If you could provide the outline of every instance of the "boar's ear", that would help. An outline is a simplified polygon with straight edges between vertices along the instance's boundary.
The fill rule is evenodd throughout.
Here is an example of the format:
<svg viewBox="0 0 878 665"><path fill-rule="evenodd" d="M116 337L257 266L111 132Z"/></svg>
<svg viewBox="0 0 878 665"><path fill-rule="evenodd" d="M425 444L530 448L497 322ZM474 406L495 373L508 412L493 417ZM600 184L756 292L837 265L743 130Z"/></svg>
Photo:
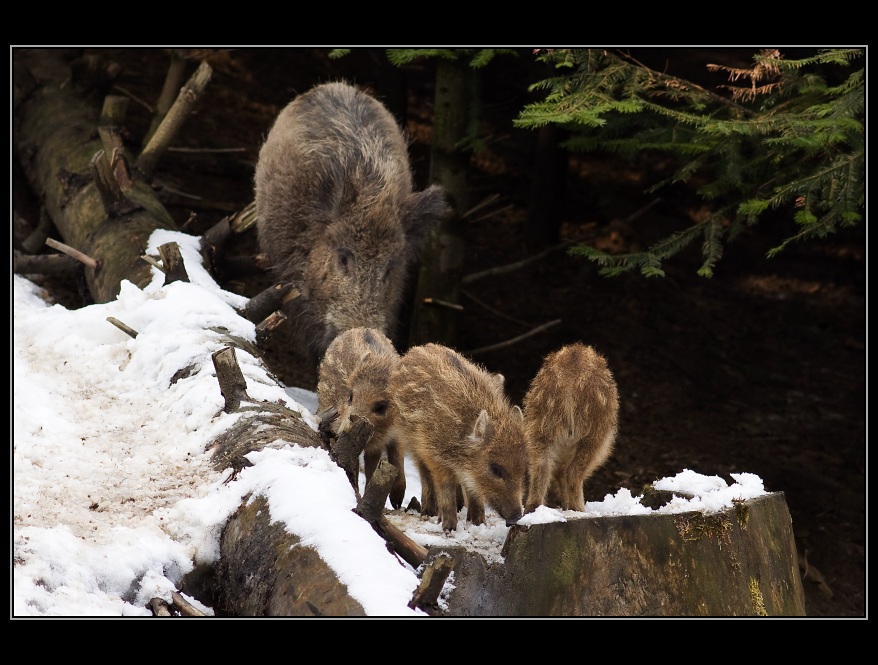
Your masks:
<svg viewBox="0 0 878 665"><path fill-rule="evenodd" d="M512 411L514 415L515 416L522 421L524 420L523 412L522 411L518 405L514 405L512 409Z"/></svg>
<svg viewBox="0 0 878 665"><path fill-rule="evenodd" d="M492 428L489 416L486 410L483 408L477 418L472 431L469 437L469 440L474 443L483 443L490 438Z"/></svg>
<svg viewBox="0 0 878 665"><path fill-rule="evenodd" d="M430 230L438 223L450 215L452 211L450 206L446 200L444 189L438 185L432 185L423 191L410 194L405 203L402 213L401 220L406 238L409 251L413 253L418 251L423 245Z"/></svg>

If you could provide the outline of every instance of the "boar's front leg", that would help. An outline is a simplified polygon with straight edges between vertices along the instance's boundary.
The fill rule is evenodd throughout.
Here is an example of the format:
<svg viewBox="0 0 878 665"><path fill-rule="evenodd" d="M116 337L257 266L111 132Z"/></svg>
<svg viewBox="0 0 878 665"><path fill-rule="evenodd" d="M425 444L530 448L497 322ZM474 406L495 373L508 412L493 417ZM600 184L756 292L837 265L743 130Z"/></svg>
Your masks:
<svg viewBox="0 0 878 665"><path fill-rule="evenodd" d="M450 533L456 530L458 521L457 502L457 483L455 478L446 476L439 478L434 476L433 480L439 514L443 529L446 533Z"/></svg>
<svg viewBox="0 0 878 665"><path fill-rule="evenodd" d="M389 496L391 504L394 509L399 509L402 505L405 497L406 481L404 462L404 454L400 445L395 441L390 441L386 446L388 461L397 468L398 472L396 477L392 484Z"/></svg>
<svg viewBox="0 0 878 665"><path fill-rule="evenodd" d="M368 483L378 466L381 456L381 451L371 450L367 447L364 453L364 474L366 483Z"/></svg>
<svg viewBox="0 0 878 665"><path fill-rule="evenodd" d="M481 498L470 492L466 492L467 520L468 521L475 525L480 525L485 523L485 506Z"/></svg>

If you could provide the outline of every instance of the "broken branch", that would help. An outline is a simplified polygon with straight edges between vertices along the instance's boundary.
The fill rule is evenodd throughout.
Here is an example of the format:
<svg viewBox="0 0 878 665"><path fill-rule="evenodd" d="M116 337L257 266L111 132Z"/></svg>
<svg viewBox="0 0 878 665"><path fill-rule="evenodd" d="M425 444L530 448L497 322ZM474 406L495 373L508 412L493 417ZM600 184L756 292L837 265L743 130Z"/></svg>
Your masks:
<svg viewBox="0 0 878 665"><path fill-rule="evenodd" d="M51 238L47 238L45 244L73 258L87 266L93 269L96 269L98 265L97 261L83 253L65 244Z"/></svg>
<svg viewBox="0 0 878 665"><path fill-rule="evenodd" d="M473 355L495 350L513 345L528 338L540 333L553 326L561 323L562 319L557 319L541 325L523 334L502 342L492 345L482 347L468 351L466 354Z"/></svg>
<svg viewBox="0 0 878 665"><path fill-rule="evenodd" d="M414 609L421 609L429 613L438 608L438 600L445 582L452 571L454 562L451 557L439 554L425 567L419 585L407 607Z"/></svg>
<svg viewBox="0 0 878 665"><path fill-rule="evenodd" d="M185 85L181 88L176 100L144 149L137 160L136 165L147 180L151 179L160 158L167 150L171 142L177 134L212 77L212 69L208 63L203 62Z"/></svg>
<svg viewBox="0 0 878 665"><path fill-rule="evenodd" d="M138 332L114 317L107 317L106 320L131 337L136 339Z"/></svg>
<svg viewBox="0 0 878 665"><path fill-rule="evenodd" d="M241 401L251 401L246 391L246 381L237 362L234 347L229 346L211 354L220 387L221 393L225 401L224 411L229 414L239 408Z"/></svg>

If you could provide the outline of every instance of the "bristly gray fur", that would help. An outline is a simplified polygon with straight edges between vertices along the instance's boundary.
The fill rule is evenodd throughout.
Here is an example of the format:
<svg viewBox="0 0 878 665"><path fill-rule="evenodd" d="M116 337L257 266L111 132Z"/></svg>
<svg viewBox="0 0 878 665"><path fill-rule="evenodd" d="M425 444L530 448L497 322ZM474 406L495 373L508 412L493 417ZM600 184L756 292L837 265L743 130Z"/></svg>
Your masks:
<svg viewBox="0 0 878 665"><path fill-rule="evenodd" d="M355 327L371 327L392 337L408 271L431 228L451 212L443 191L437 184L414 193L406 140L392 114L373 97L342 81L318 85L297 97L281 111L261 148L255 172L255 197L259 246L277 280L292 281L302 294L287 311L302 349L317 363L336 334Z"/></svg>

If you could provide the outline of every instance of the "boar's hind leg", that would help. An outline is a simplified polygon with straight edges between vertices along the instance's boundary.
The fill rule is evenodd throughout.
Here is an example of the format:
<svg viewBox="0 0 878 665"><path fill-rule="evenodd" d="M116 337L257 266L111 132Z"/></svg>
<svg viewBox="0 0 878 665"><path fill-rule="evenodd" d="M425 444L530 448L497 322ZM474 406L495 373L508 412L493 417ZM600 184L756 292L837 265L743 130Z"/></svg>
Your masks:
<svg viewBox="0 0 878 665"><path fill-rule="evenodd" d="M554 508L564 508L564 497L562 489L565 483L564 474L556 471L550 483L544 503L548 506Z"/></svg>
<svg viewBox="0 0 878 665"><path fill-rule="evenodd" d="M525 513L529 513L535 510L546 501L547 494L551 478L551 461L546 457L533 464L532 471L533 475L530 481L525 509Z"/></svg>
<svg viewBox="0 0 878 665"><path fill-rule="evenodd" d="M565 503L565 509L580 511L585 511L584 488L584 483L603 463L607 457L608 445L598 448L591 444L591 440L587 439L579 442L574 456L564 475L566 479L562 497Z"/></svg>
<svg viewBox="0 0 878 665"><path fill-rule="evenodd" d="M438 514L435 491L432 476L427 468L420 460L416 460L416 465L418 469L421 480L422 489L421 500L421 514L425 516L435 516Z"/></svg>
<svg viewBox="0 0 878 665"><path fill-rule="evenodd" d="M581 467L576 465L576 458L559 477L559 488L561 504L562 509L583 512L585 511L583 485L583 475Z"/></svg>

